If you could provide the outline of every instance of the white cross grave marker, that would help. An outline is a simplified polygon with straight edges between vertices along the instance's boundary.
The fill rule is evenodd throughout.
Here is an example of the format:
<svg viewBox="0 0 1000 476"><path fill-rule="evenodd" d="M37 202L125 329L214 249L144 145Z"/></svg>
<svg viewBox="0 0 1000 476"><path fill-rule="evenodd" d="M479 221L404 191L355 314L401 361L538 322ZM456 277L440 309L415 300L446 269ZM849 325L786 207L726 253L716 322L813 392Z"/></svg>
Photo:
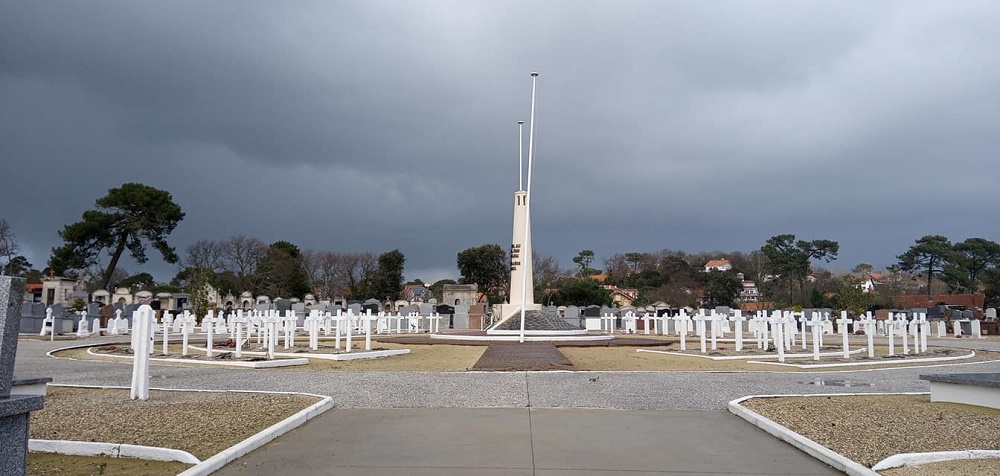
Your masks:
<svg viewBox="0 0 1000 476"><path fill-rule="evenodd" d="M849 330L848 328L852 321L849 317L847 311L841 311L841 318L836 321L842 337L843 357L846 360L850 358L849 337Z"/></svg>
<svg viewBox="0 0 1000 476"><path fill-rule="evenodd" d="M153 311L149 305L143 305L133 314L135 342L132 379L130 393L130 399L149 400L149 358L150 340L152 331Z"/></svg>

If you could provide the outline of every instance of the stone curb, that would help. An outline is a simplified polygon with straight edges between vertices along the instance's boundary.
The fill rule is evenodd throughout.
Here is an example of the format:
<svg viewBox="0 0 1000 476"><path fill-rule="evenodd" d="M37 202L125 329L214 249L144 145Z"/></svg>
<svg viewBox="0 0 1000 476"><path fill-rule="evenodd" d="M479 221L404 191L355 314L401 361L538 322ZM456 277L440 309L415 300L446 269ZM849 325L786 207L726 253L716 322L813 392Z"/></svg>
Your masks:
<svg viewBox="0 0 1000 476"><path fill-rule="evenodd" d="M167 448L125 444L60 440L29 439L29 452L38 453L53 453L65 455L86 456L95 456L106 455L111 457L134 458L157 461L178 462L190 464L198 464L202 462L190 453L180 450Z"/></svg>
<svg viewBox="0 0 1000 476"><path fill-rule="evenodd" d="M149 362L161 362L207 366L242 368L260 369L289 367L309 364L308 359L304 358L289 358L260 361L209 361L185 359L156 357L150 357ZM131 361L135 357L129 356L105 354L100 354L93 352L93 346L87 348L87 354L97 357L105 357L117 359L126 359Z"/></svg>
<svg viewBox="0 0 1000 476"><path fill-rule="evenodd" d="M906 453L894 455L887 458L874 465L872 469L878 471L904 466L916 466L924 464L945 461L972 459L1000 458L1000 451L994 450L966 450L964 451L953 451L918 453Z"/></svg>
<svg viewBox="0 0 1000 476"><path fill-rule="evenodd" d="M753 361L747 361L749 363L800 368L804 369L825 368L863 366L896 365L905 364L935 362L947 362L974 358L976 355L975 351L970 351L970 354L950 357L938 357L883 361L867 363L838 363L816 364L796 364L775 362Z"/></svg>
<svg viewBox="0 0 1000 476"><path fill-rule="evenodd" d="M367 359L374 359L401 355L405 355L411 353L411 349L392 349L388 350L383 350L363 351L365 350L353 351L348 353L332 354L301 352L300 353L278 352L273 353L275 357L280 357L304 359L314 359L340 361ZM242 354L254 356L262 356L267 355L267 352L243 350ZM193 349L204 352L208 349L195 346L189 346Z"/></svg>
<svg viewBox="0 0 1000 476"><path fill-rule="evenodd" d="M866 393L822 394L750 395L733 400L728 403L729 411L781 440L786 442L798 448L813 457L850 476L878 476L878 473L795 432L741 405L742 402L753 398L797 397L848 396L869 395L929 395L925 392L913 392L911 393Z"/></svg>
<svg viewBox="0 0 1000 476"><path fill-rule="evenodd" d="M290 394L320 397L320 401L300 411L288 418L271 426L219 453L209 458L181 473L177 476L197 476L208 475L240 457L243 456L301 425L335 406L332 397L298 392L245 392L249 393L263 393Z"/></svg>
<svg viewBox="0 0 1000 476"><path fill-rule="evenodd" d="M214 455L179 474L186 476L199 476L208 475L240 457L256 449L301 425L335 406L332 397L302 392L255 391L237 390L170 389L161 388L152 388L151 390L187 392L199 392L214 393L218 392L239 393L255 393L310 396L320 398L319 401L283 420ZM119 386L106 386L57 384L56 386L82 388L115 389L127 389L131 387ZM140 447L156 450L165 450L165 452L185 452L166 448ZM104 445L125 447L132 445L98 444L103 448L108 447Z"/></svg>
<svg viewBox="0 0 1000 476"><path fill-rule="evenodd" d="M714 361L741 360L758 359L778 359L778 355L749 355L721 356L716 356L684 353L680 352L663 351L652 349L639 348L636 353L655 353L688 357L696 357L710 359ZM811 358L814 354L785 354L785 358ZM818 354L821 356L839 356L843 355L842 351L838 352L827 352ZM857 354L865 351L865 349L856 349L848 351L852 354ZM867 366L872 364L863 364Z"/></svg>

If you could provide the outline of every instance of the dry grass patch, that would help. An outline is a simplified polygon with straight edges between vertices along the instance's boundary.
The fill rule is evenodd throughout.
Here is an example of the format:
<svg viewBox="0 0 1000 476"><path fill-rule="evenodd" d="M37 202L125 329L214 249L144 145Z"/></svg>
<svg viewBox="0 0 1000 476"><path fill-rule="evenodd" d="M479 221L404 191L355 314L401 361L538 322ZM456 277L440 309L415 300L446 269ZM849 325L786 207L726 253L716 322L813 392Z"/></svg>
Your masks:
<svg viewBox="0 0 1000 476"><path fill-rule="evenodd" d="M1000 360L1000 352L976 351L976 356L968 359L940 362L907 362L905 358L886 365L887 359L881 358L889 352L887 346L876 346L876 359L869 360L866 354L853 354L851 361L845 361L838 356L824 356L818 364L850 362L854 363L879 362L879 365L861 365L857 366L809 369L749 363L743 360L724 360L716 361L697 356L710 354L701 354L689 345L687 355L635 352L639 347L576 347L562 346L558 349L571 361L575 370L600 371L761 371L804 372L840 370L859 370L875 368L892 368L933 365L944 363L956 364L983 361ZM939 349L931 348L928 353L912 355L908 358L921 358L940 357L969 354L973 351L961 349ZM809 358L788 358L785 363L808 365L814 362ZM675 346L665 348L656 348L652 349L672 352L680 352ZM758 360L761 354L747 356L747 360ZM719 355L726 355L728 350L720 348ZM778 362L773 358L767 362Z"/></svg>
<svg viewBox="0 0 1000 476"><path fill-rule="evenodd" d="M115 458L104 456L71 456L54 454L32 453L28 456L27 476L92 476L96 475L111 476L129 476L133 475L154 476L171 476L177 474L192 466L184 463L155 461L127 458Z"/></svg>
<svg viewBox="0 0 1000 476"><path fill-rule="evenodd" d="M805 369L793 367L748 363L747 360L760 360L763 355L774 356L774 352L761 352L747 344L748 353L745 360L728 360L716 361L698 356L703 355L734 355L731 343L721 344L717 352L702 354L698 351L698 344L689 342L687 355L636 352L641 346L597 346L575 347L562 343L557 347L573 365L573 370L590 371L720 371L811 372L815 371L881 369L944 364L956 364L1000 360L1000 352L975 351L975 358L937 362L906 362L911 359L967 355L973 351L963 349L931 348L925 354L910 354L906 359L892 360L883 358L888 352L887 346L875 346L875 359L868 359L866 352L853 354L849 362L837 356L824 356L819 364L850 362L854 363L879 362L875 365ZM472 369L488 345L425 344L409 344L379 341L376 337L372 342L372 349L411 349L410 354L383 358L346 361L311 359L309 365L281 368L287 370L400 371L464 371ZM88 354L86 349L71 349L57 352L55 356L87 360L131 362L120 358ZM308 348L301 339L295 348L288 350L278 345L276 352L297 354L307 358ZM810 357L786 359L786 363L805 365L814 364ZM324 339L320 344L320 352L334 353L333 341ZM168 349L170 358L180 358L180 345L171 343ZM352 339L353 352L363 352L364 339ZM655 350L679 352L677 345L649 348ZM233 348L215 347L216 356L222 352L231 352ZM188 365L183 363L153 362L152 365ZM190 350L190 354L205 355L203 350ZM835 352L839 347L829 347L823 352ZM160 357L159 346L152 357ZM778 362L774 357L766 362ZM346 346L346 339L340 343Z"/></svg>
<svg viewBox="0 0 1000 476"><path fill-rule="evenodd" d="M928 395L869 395L863 396L757 398L742 402L744 406L832 450L868 467L892 455L903 453L966 450L971 449L1000 450L1000 410L983 407L943 402L931 402Z"/></svg>
<svg viewBox="0 0 1000 476"><path fill-rule="evenodd" d="M336 370L359 371L463 371L471 369L485 351L486 346L470 346L443 344L425 345L410 345L373 341L372 348L389 350L400 349L411 349L410 354L372 359L363 359L347 361L337 361L321 359L310 359L310 363L303 366L283 367L284 370ZM55 357L131 363L130 360L100 354L96 355L88 353L87 349L69 349L54 353ZM181 345L172 343L167 346L169 354L165 356L160 353L161 347L156 347L152 358L181 358ZM281 345L276 348L277 353L299 353L301 357L307 357L308 347L300 343L295 348L286 350ZM352 339L352 352L363 352L365 343L363 339ZM322 341L320 352L326 351L333 354L333 341ZM160 362L153 360L150 365L160 365L183 366L187 364L178 362ZM233 348L221 347L214 347L215 356L225 352L232 352ZM204 351L191 349L190 354L204 355ZM231 367L218 367L227 369L244 370L250 369ZM346 341L342 339L341 346L346 345Z"/></svg>
<svg viewBox="0 0 1000 476"><path fill-rule="evenodd" d="M396 349L410 349L410 354L374 359L363 359L348 361L335 361L319 359L310 359L309 365L288 368L292 370L336 370L359 371L465 371L471 369L485 351L486 346L468 346L444 344L426 345L407 345L381 342L373 343L372 347L391 350ZM360 347L354 346L354 351L363 351L364 347L363 339Z"/></svg>

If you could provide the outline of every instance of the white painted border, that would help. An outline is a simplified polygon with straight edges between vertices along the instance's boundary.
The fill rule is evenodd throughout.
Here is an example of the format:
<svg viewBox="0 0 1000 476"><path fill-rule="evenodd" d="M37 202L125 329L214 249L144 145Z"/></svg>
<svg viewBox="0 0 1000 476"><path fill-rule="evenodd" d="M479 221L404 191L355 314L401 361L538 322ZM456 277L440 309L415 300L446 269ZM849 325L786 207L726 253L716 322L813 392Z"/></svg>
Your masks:
<svg viewBox="0 0 1000 476"><path fill-rule="evenodd" d="M645 349L639 348L636 352L656 353L679 356L686 356L704 358L720 361L725 360L771 359L778 359L779 355L755 355L733 356L714 356L698 354L694 354L679 352L663 351L652 349ZM807 354L785 354L785 358L811 358L815 354L809 353ZM843 351L834 352L820 353L821 356L843 356ZM863 352L867 349L861 349L851 350L849 354L855 354Z"/></svg>
<svg viewBox="0 0 1000 476"><path fill-rule="evenodd" d="M308 359L311 358L327 360L342 361L364 359L373 359L401 355L405 355L411 353L411 349L386 349L388 350L368 351L353 351L349 353L330 354L326 353L315 353L301 352L297 353L277 352L273 353L277 357L302 358ZM260 356L267 355L267 352L249 351L242 351L243 354ZM189 346L193 349L207 351L207 349L193 346Z"/></svg>
<svg viewBox="0 0 1000 476"><path fill-rule="evenodd" d="M256 449L334 407L333 399L329 396L299 392L250 391L242 390L172 389L156 388L150 390L165 391L219 393L253 393L308 396L317 398L321 400L306 408L215 455L178 474L185 476L199 476L208 475L240 457ZM118 386L103 386L56 384L49 384L56 386L82 388L113 389L126 389L130 387Z"/></svg>
<svg viewBox="0 0 1000 476"><path fill-rule="evenodd" d="M951 451L919 453L904 453L891 456L881 461L872 467L873 470L879 471L904 466L917 466L930 463L946 461L973 459L979 459L1000 458L1000 451L994 450L967 450L963 451Z"/></svg>
<svg viewBox="0 0 1000 476"><path fill-rule="evenodd" d="M528 336L584 336L588 335L589 331L585 329L579 329L575 330L525 330L523 335ZM514 336L520 336L520 330L486 330L487 335Z"/></svg>
<svg viewBox="0 0 1000 476"><path fill-rule="evenodd" d="M277 368L282 367L304 365L308 364L308 359L304 358L289 358L278 360L252 361L243 362L239 361L208 361L189 359L161 358L155 358L151 357L150 362L165 362L172 363L211 366L248 368L258 369L265 368ZM101 354L93 352L93 345L87 349L87 354L97 357L106 357L118 359L125 359L132 360L134 357L108 354Z"/></svg>
<svg viewBox="0 0 1000 476"><path fill-rule="evenodd" d="M181 473L177 476L197 476L208 475L215 471L286 433L303 424L307 421L334 407L333 399L327 395L320 401L300 411L288 418L269 427L196 465Z"/></svg>
<svg viewBox="0 0 1000 476"><path fill-rule="evenodd" d="M148 460L172 462L179 462L189 464L200 464L200 460L190 453L181 450L166 448L126 444L61 440L29 439L29 452L38 453L52 453L64 455L89 456L98 456L105 455L110 457L133 458Z"/></svg>
<svg viewBox="0 0 1000 476"><path fill-rule="evenodd" d="M854 396L885 395L929 395L925 392L916 392L912 393L859 393L825 394L754 395L742 397L728 402L729 411L781 440L790 444L819 460L850 476L878 476L878 473L795 432L741 405L742 402L753 398L801 397Z"/></svg>
<svg viewBox="0 0 1000 476"><path fill-rule="evenodd" d="M840 367L880 366L908 364L913 363L942 362L975 358L976 353L970 350L970 354L950 357L921 358L917 359L893 360L870 362L846 363L814 364L796 364L775 362L753 361L747 361L747 363L791 367L804 369ZM902 368L908 367L904 365Z"/></svg>
<svg viewBox="0 0 1000 476"><path fill-rule="evenodd" d="M584 341L600 341L611 340L615 336L606 335L530 335L526 333L524 341L546 341L561 342ZM441 340L470 341L519 341L519 335L470 335L448 334L430 334L430 338Z"/></svg>

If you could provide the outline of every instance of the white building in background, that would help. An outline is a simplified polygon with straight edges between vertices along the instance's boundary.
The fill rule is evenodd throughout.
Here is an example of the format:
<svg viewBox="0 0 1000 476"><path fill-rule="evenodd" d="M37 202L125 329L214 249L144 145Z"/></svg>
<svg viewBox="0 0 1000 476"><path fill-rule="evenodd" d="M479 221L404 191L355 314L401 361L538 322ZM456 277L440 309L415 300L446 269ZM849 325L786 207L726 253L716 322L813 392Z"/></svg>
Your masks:
<svg viewBox="0 0 1000 476"><path fill-rule="evenodd" d="M737 273L737 279L741 280L742 286L740 291L739 302L741 303L760 302L760 293L754 281L746 280L744 277L743 273Z"/></svg>
<svg viewBox="0 0 1000 476"><path fill-rule="evenodd" d="M72 307L79 295L80 289L79 282L75 279L51 275L42 279L41 301L47 306L55 304L59 304L65 307ZM86 295L84 290L84 297Z"/></svg>
<svg viewBox="0 0 1000 476"><path fill-rule="evenodd" d="M729 260L725 259L718 259L716 260L711 260L706 263L704 267L704 272L709 272L713 270L724 271L728 271L733 269L732 265Z"/></svg>

